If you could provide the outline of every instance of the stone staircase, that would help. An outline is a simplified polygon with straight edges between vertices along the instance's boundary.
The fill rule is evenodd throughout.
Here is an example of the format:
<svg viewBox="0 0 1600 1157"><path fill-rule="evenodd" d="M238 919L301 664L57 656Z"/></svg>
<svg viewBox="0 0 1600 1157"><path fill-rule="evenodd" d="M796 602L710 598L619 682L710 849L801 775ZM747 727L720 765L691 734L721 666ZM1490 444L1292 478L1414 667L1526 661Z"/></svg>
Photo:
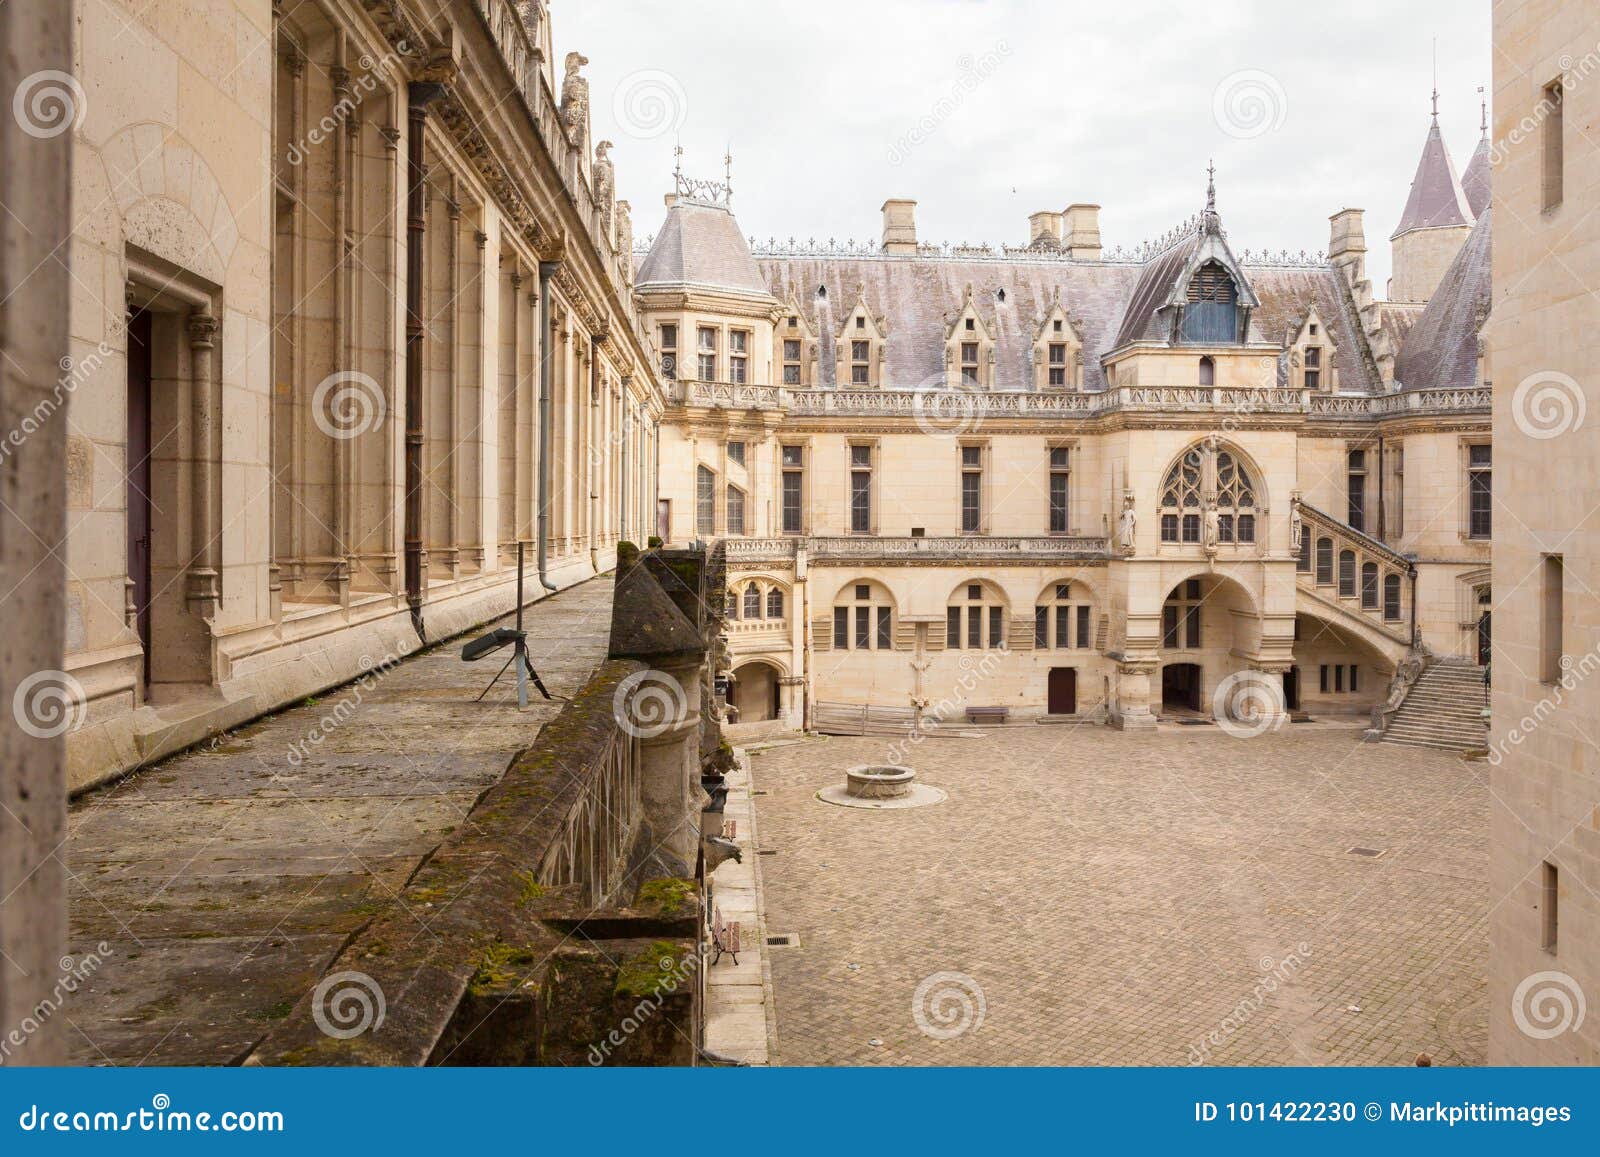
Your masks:
<svg viewBox="0 0 1600 1157"><path fill-rule="evenodd" d="M1484 705L1483 667L1463 659L1439 659L1428 666L1417 679L1393 716L1382 737L1384 742L1456 751L1487 747L1487 730L1481 713Z"/></svg>

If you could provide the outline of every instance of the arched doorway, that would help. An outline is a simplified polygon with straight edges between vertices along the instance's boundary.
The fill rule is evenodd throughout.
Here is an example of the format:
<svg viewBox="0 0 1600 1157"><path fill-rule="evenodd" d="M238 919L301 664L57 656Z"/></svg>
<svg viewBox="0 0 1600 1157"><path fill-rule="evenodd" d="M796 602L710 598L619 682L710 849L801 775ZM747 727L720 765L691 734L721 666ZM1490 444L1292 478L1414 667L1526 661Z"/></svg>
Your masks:
<svg viewBox="0 0 1600 1157"><path fill-rule="evenodd" d="M779 690L779 673L772 665L762 662L750 662L736 669L733 674L732 701L737 710L740 724L778 719L780 715Z"/></svg>

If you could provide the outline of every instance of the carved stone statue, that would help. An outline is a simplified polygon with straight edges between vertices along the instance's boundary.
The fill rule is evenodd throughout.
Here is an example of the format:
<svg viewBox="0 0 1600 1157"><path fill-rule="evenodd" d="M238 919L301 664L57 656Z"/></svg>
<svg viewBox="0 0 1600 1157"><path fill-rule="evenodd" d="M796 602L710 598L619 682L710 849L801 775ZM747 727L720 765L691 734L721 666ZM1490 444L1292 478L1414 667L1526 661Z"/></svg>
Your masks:
<svg viewBox="0 0 1600 1157"><path fill-rule="evenodd" d="M631 207L628 201L620 200L615 203L615 217L614 240L617 254L621 257L622 273L625 283L631 284L634 276L633 250L634 238L631 220Z"/></svg>
<svg viewBox="0 0 1600 1157"><path fill-rule="evenodd" d="M1299 491L1294 491L1291 495L1291 541L1293 550L1297 555L1303 547L1304 526L1299 506Z"/></svg>
<svg viewBox="0 0 1600 1157"><path fill-rule="evenodd" d="M614 208L615 185L614 164L608 156L612 143L608 140L602 140L595 145L593 167L593 193L596 206L601 214L607 236L611 236Z"/></svg>
<svg viewBox="0 0 1600 1157"><path fill-rule="evenodd" d="M1215 498L1207 498L1204 518L1204 548L1207 554L1215 554L1220 540L1219 521L1219 515Z"/></svg>
<svg viewBox="0 0 1600 1157"><path fill-rule="evenodd" d="M565 71L560 106L560 116L569 140L573 143L579 143L587 133L589 118L589 83L579 72L589 61L580 52L568 52L565 58Z"/></svg>
<svg viewBox="0 0 1600 1157"><path fill-rule="evenodd" d="M1137 516L1135 509L1135 496L1133 490L1124 490L1123 507L1119 523L1119 539L1122 552L1131 556L1135 551L1136 543Z"/></svg>

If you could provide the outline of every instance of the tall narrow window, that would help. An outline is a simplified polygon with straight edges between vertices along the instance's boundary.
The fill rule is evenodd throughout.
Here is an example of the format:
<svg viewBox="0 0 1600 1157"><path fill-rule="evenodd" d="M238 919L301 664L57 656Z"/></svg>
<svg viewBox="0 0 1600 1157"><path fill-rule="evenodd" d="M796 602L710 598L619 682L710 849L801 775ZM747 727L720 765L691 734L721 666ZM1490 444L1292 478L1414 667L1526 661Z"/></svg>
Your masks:
<svg viewBox="0 0 1600 1157"><path fill-rule="evenodd" d="M878 649L891 649L893 644L892 635L892 609L887 606L877 606L875 610L876 616L876 645Z"/></svg>
<svg viewBox="0 0 1600 1157"><path fill-rule="evenodd" d="M1302 529L1299 554L1297 562L1297 570L1303 573L1310 573L1312 569L1312 560L1311 556L1312 544L1311 535Z"/></svg>
<svg viewBox="0 0 1600 1157"><path fill-rule="evenodd" d="M1051 534L1067 534L1069 529L1068 508L1069 454L1068 448L1056 447L1049 450L1049 528Z"/></svg>
<svg viewBox="0 0 1600 1157"><path fill-rule="evenodd" d="M1468 489L1469 495L1468 536L1475 539L1486 539L1490 537L1492 525L1492 447L1488 445L1473 445L1468 448Z"/></svg>
<svg viewBox="0 0 1600 1157"><path fill-rule="evenodd" d="M1540 678L1543 683L1553 684L1559 681L1563 672L1562 659L1565 653L1564 638L1564 561L1562 555L1545 555L1541 564L1540 665Z"/></svg>
<svg viewBox="0 0 1600 1157"><path fill-rule="evenodd" d="M697 469L696 521L697 534L705 539L715 535L716 476L711 470L700 465Z"/></svg>
<svg viewBox="0 0 1600 1157"><path fill-rule="evenodd" d="M1376 564L1371 562L1362 563L1361 574L1361 605L1364 610L1370 609L1375 610L1379 605L1379 589L1378 568Z"/></svg>
<svg viewBox="0 0 1600 1157"><path fill-rule="evenodd" d="M946 644L948 648L957 649L961 648L961 608L957 606L949 606L947 610L947 629Z"/></svg>
<svg viewBox="0 0 1600 1157"><path fill-rule="evenodd" d="M1390 476L1384 504L1385 521L1384 532L1387 540L1398 540L1404 533L1404 447L1394 446L1387 453Z"/></svg>
<svg viewBox="0 0 1600 1157"><path fill-rule="evenodd" d="M1401 598L1401 577L1396 574L1389 574L1384 577L1383 584L1383 611L1384 619L1391 622L1400 620L1402 613Z"/></svg>
<svg viewBox="0 0 1600 1157"><path fill-rule="evenodd" d="M855 611L855 646L859 649L869 649L871 645L871 624L872 608L868 606L856 606Z"/></svg>
<svg viewBox="0 0 1600 1157"><path fill-rule="evenodd" d="M1316 557L1315 582L1320 585L1331 585L1333 581L1333 543L1330 538L1322 537L1316 541Z"/></svg>
<svg viewBox="0 0 1600 1157"><path fill-rule="evenodd" d="M784 593L780 588L774 587L767 592L767 619L772 620L781 620L785 613L785 598Z"/></svg>
<svg viewBox="0 0 1600 1157"><path fill-rule="evenodd" d="M782 343L783 372L783 383L787 386L800 386L802 381L801 374L801 342L797 339L784 339Z"/></svg>
<svg viewBox="0 0 1600 1157"><path fill-rule="evenodd" d="M1341 598L1353 598L1357 595L1356 582L1356 557L1353 551L1344 550L1339 553L1338 568L1338 593Z"/></svg>
<svg viewBox="0 0 1600 1157"><path fill-rule="evenodd" d="M726 446L728 457L733 461L742 466L746 464L746 444L741 441L729 441Z"/></svg>
<svg viewBox="0 0 1600 1157"><path fill-rule="evenodd" d="M851 458L850 493L851 497L851 532L857 534L870 534L872 530L871 503L872 481L872 446L853 444L850 448Z"/></svg>
<svg viewBox="0 0 1600 1157"><path fill-rule="evenodd" d="M762 619L763 603L760 588L754 581L746 586L743 597L743 618L748 619Z"/></svg>
<svg viewBox="0 0 1600 1157"><path fill-rule="evenodd" d="M678 329L677 324L663 324L660 328L660 351L662 376L670 380L677 379Z"/></svg>
<svg viewBox="0 0 1600 1157"><path fill-rule="evenodd" d="M703 326L697 329L698 376L700 380L711 382L717 380L717 329Z"/></svg>
<svg viewBox="0 0 1600 1157"><path fill-rule="evenodd" d="M1544 87L1542 104L1544 115L1542 125L1542 209L1548 212L1560 206L1564 198L1563 79L1558 78Z"/></svg>
<svg viewBox="0 0 1600 1157"><path fill-rule="evenodd" d="M1366 468L1365 451L1358 449L1349 452L1347 458L1347 522L1354 530L1365 532L1366 482Z"/></svg>
<svg viewBox="0 0 1600 1157"><path fill-rule="evenodd" d="M1048 348L1047 384L1052 387L1065 387L1067 383L1067 344L1062 342L1050 342Z"/></svg>
<svg viewBox="0 0 1600 1157"><path fill-rule="evenodd" d="M961 364L960 362L961 385L976 387L979 381L979 342L962 342L960 348Z"/></svg>
<svg viewBox="0 0 1600 1157"><path fill-rule="evenodd" d="M744 330L731 330L729 334L729 380L734 384L746 384L747 378L749 332Z"/></svg>
<svg viewBox="0 0 1600 1157"><path fill-rule="evenodd" d="M1198 376L1198 385L1203 386L1213 386L1215 382L1215 364L1213 359L1207 355L1199 359Z"/></svg>
<svg viewBox="0 0 1600 1157"><path fill-rule="evenodd" d="M961 451L961 530L967 534L979 534L982 527L982 469L983 449L979 446L962 446Z"/></svg>
<svg viewBox="0 0 1600 1157"><path fill-rule="evenodd" d="M1541 869L1540 902L1541 932L1541 947L1547 952L1556 953L1558 945L1559 919L1558 909L1559 899L1559 874L1556 864L1545 861Z"/></svg>
<svg viewBox="0 0 1600 1157"><path fill-rule="evenodd" d="M850 640L849 625L850 607L834 607L834 616L833 643L835 649L843 650L848 649Z"/></svg>
<svg viewBox="0 0 1600 1157"><path fill-rule="evenodd" d="M870 385L870 342L865 340L851 340L851 381L852 385L865 386Z"/></svg>
<svg viewBox="0 0 1600 1157"><path fill-rule="evenodd" d="M741 536L745 535L745 511L744 492L737 487L731 485L726 488L726 518L727 534L731 536Z"/></svg>
<svg viewBox="0 0 1600 1157"><path fill-rule="evenodd" d="M1304 383L1306 388L1313 391L1321 390L1322 381L1322 364L1321 355L1322 351L1320 346L1306 346L1303 351L1304 359Z"/></svg>
<svg viewBox="0 0 1600 1157"><path fill-rule="evenodd" d="M804 447L786 444L781 450L782 471L781 484L781 503L782 533L797 535L802 534L802 501L804 478Z"/></svg>

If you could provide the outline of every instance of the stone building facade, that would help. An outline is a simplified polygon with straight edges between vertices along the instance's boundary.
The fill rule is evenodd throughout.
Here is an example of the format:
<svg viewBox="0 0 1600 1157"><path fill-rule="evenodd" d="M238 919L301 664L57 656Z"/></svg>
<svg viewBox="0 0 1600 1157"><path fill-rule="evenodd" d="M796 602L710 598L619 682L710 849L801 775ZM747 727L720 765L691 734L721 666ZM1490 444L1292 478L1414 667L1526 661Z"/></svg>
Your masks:
<svg viewBox="0 0 1600 1157"><path fill-rule="evenodd" d="M1600 265L1600 93L1600 11L1583 0L1498 0L1494 5L1494 215L1498 218L1489 360L1494 374L1494 442L1502 472L1494 497L1508 529L1497 539L1494 563L1498 623L1494 643L1490 893L1489 1059L1496 1064L1600 1064L1600 764L1591 735L1600 704L1595 678L1600 662L1600 535L1595 498L1597 375L1600 371L1600 313L1594 298L1595 271Z"/></svg>
<svg viewBox="0 0 1600 1157"><path fill-rule="evenodd" d="M666 399L629 293L632 242L626 202L616 202L607 142L592 141L581 56L570 53L562 76L552 58L549 10L538 0L244 0L194 5L97 0L78 6L75 71L84 92L73 137L72 281L65 670L88 714L68 740L71 787L80 788L359 673L368 658L448 636L511 608L519 543L533 592L558 589L613 567L617 540L648 533L655 496L656 422Z"/></svg>
<svg viewBox="0 0 1600 1157"><path fill-rule="evenodd" d="M1477 663L1487 644L1492 451L1478 331L1487 310L1490 213L1475 214L1433 123L1393 254L1401 284L1427 287L1416 300L1380 301L1366 276L1362 211L1333 213L1326 257L1236 250L1210 187L1196 216L1137 252L1104 250L1094 204L1033 214L1025 246L948 248L919 241L912 200L885 202L881 245L753 246L741 234L724 187L680 179L660 232L640 252L636 296L673 386L664 426L658 533L670 542L727 538L729 635L736 717L811 726L851 717L949 719L966 706L1006 708L1007 718L1088 717L1139 728L1166 714L1255 711L1363 714L1390 698L1393 677L1439 659ZM1474 186L1488 178L1486 153L1467 170Z"/></svg>

